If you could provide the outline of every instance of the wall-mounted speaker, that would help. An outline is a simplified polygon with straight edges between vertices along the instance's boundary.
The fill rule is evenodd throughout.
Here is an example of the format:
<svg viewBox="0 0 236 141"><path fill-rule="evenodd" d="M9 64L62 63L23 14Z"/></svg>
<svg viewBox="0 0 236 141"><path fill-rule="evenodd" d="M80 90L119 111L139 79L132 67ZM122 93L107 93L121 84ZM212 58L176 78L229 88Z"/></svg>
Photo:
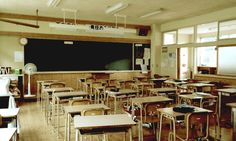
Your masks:
<svg viewBox="0 0 236 141"><path fill-rule="evenodd" d="M148 31L150 30L144 28L140 28L138 31L138 35L141 36L147 36L148 35Z"/></svg>

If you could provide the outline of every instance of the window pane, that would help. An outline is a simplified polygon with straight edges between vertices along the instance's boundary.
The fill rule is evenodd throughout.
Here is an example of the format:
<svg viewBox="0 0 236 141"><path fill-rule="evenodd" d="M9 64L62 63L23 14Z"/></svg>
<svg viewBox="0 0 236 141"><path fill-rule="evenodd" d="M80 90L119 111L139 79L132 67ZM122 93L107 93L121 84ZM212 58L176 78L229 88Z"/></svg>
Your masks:
<svg viewBox="0 0 236 141"><path fill-rule="evenodd" d="M218 48L219 55L218 64L218 72L219 74L230 75L236 75L236 60L233 58L235 58L236 46L231 46L233 47L222 47Z"/></svg>
<svg viewBox="0 0 236 141"><path fill-rule="evenodd" d="M214 23L202 24L197 26L197 42L200 43L207 42L211 42L216 41L217 37L217 22L212 22Z"/></svg>
<svg viewBox="0 0 236 141"><path fill-rule="evenodd" d="M217 64L216 57L217 56L215 48L217 47L214 46L210 46L212 47L200 47L196 48L196 52L197 66L203 66L212 67L216 67L216 62Z"/></svg>
<svg viewBox="0 0 236 141"><path fill-rule="evenodd" d="M219 29L220 30L219 35L220 37L218 38L223 39L232 38L236 38L236 20L233 20L231 21L222 22L218 25L220 26Z"/></svg>
<svg viewBox="0 0 236 141"><path fill-rule="evenodd" d="M178 30L178 44L180 44L193 43L194 35L193 37L194 33L194 27L190 27L186 28L183 28Z"/></svg>
<svg viewBox="0 0 236 141"><path fill-rule="evenodd" d="M176 42L176 31L170 31L172 32L168 32L164 33L164 45L173 44L177 43Z"/></svg>

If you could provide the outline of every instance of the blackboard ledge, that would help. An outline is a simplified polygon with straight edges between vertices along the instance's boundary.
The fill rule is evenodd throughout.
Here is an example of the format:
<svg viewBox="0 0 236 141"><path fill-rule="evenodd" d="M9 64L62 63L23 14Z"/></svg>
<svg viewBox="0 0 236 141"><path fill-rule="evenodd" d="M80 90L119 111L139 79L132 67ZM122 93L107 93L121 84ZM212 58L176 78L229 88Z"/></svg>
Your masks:
<svg viewBox="0 0 236 141"><path fill-rule="evenodd" d="M80 73L117 73L122 72L120 73L125 72L140 72L141 74L141 70L120 70L114 71L116 70L112 71L48 71L36 72L33 74L63 74L67 73L65 74L69 73L67 74Z"/></svg>

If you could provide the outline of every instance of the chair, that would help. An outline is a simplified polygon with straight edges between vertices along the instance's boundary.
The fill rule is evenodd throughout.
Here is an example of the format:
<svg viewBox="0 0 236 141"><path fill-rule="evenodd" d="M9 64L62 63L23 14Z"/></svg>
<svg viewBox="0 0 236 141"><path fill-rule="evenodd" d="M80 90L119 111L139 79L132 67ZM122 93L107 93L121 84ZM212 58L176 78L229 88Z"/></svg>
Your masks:
<svg viewBox="0 0 236 141"><path fill-rule="evenodd" d="M91 103L90 99L71 99L73 100L69 100L69 104L70 106L79 105L87 105Z"/></svg>
<svg viewBox="0 0 236 141"><path fill-rule="evenodd" d="M92 108L84 110L81 112L81 116L89 116L100 115L104 115L105 114L105 110L102 108Z"/></svg>
<svg viewBox="0 0 236 141"><path fill-rule="evenodd" d="M103 115L105 114L105 110L102 108L91 108L84 110L81 112L81 116L92 116L99 115ZM98 131L93 131L97 133L95 134L101 134L103 135L103 139L104 141L108 140L106 134L102 133L101 133ZM90 133L86 131L88 130L81 130L81 135L92 135L87 133ZM83 137L81 137L81 141L83 140ZM91 138L90 136L90 140L94 140Z"/></svg>
<svg viewBox="0 0 236 141"><path fill-rule="evenodd" d="M204 108L205 109L211 110L214 112L210 113L210 125L212 124L214 125L215 137L216 139L217 137L217 133L220 127L220 121L218 111L218 101L217 97L214 99L207 99L202 101L200 107Z"/></svg>
<svg viewBox="0 0 236 141"><path fill-rule="evenodd" d="M185 138L184 136L176 135L176 139L177 138L182 141L186 141L199 140L197 139L204 140L208 140L209 134L209 117L207 112L203 112L201 113L190 113L186 115L184 120L185 126L184 130L185 134ZM171 131L169 134L168 140L172 140L173 134ZM177 134L181 131L182 127L175 131L177 131Z"/></svg>
<svg viewBox="0 0 236 141"><path fill-rule="evenodd" d="M168 105L171 103L161 102L157 102L159 103L150 103L145 105L144 110L144 118L143 122L148 123L151 125L152 125L154 135L158 138L157 135L158 137L157 131L156 133L158 124L160 121L160 115L157 111L158 108L162 108L169 107Z"/></svg>

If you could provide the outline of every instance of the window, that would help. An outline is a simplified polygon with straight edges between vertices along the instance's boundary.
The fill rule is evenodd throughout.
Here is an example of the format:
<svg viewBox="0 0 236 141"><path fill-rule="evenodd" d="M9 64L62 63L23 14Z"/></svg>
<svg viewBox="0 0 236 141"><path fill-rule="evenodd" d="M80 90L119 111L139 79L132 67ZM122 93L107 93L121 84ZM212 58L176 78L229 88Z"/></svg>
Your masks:
<svg viewBox="0 0 236 141"><path fill-rule="evenodd" d="M215 46L211 46L209 47L200 47L196 48L196 60L197 66L215 67L216 67L217 61L216 57L217 58L216 48L215 50L216 47Z"/></svg>
<svg viewBox="0 0 236 141"><path fill-rule="evenodd" d="M236 75L236 60L233 58L235 58L236 46L232 46L228 47L219 47L218 50L218 74L231 75Z"/></svg>
<svg viewBox="0 0 236 141"><path fill-rule="evenodd" d="M176 42L176 31L173 31L169 32L165 32L164 35L164 41L163 39L164 45L175 44Z"/></svg>
<svg viewBox="0 0 236 141"><path fill-rule="evenodd" d="M223 39L236 38L236 20L230 20L232 21L221 22L219 25L219 39Z"/></svg>
<svg viewBox="0 0 236 141"><path fill-rule="evenodd" d="M186 27L188 28L184 28L178 29L178 44L180 44L193 43L194 38L193 34L194 36L194 27Z"/></svg>
<svg viewBox="0 0 236 141"><path fill-rule="evenodd" d="M218 29L217 26L217 22L213 22L213 23L202 24L197 26L197 43L212 42L217 40L217 33Z"/></svg>

